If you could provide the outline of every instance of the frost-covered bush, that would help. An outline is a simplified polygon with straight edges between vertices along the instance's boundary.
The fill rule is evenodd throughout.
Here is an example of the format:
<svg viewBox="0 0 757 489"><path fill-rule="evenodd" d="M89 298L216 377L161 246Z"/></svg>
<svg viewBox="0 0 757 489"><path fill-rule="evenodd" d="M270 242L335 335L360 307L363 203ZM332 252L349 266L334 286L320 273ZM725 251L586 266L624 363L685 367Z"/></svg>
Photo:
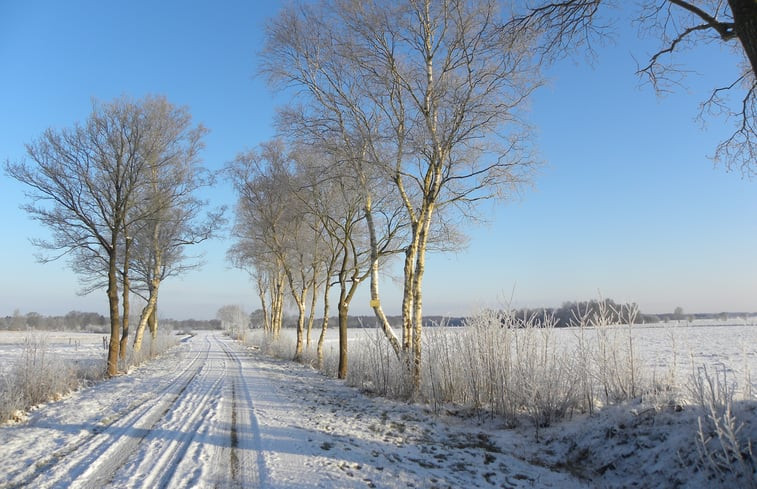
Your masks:
<svg viewBox="0 0 757 489"><path fill-rule="evenodd" d="M281 334L276 338L272 335L262 330L258 329L247 335L244 343L254 347L259 348L261 352L274 358L291 359L294 357L296 346L295 340L286 334Z"/></svg>
<svg viewBox="0 0 757 489"><path fill-rule="evenodd" d="M711 372L705 367L700 367L692 375L691 396L701 411L698 421L697 446L702 468L710 472L712 477L726 483L731 483L734 487L757 488L757 454L753 445L757 437L757 403L750 398L739 402L735 400L736 383L728 380L727 369L723 368Z"/></svg>
<svg viewBox="0 0 757 489"><path fill-rule="evenodd" d="M179 340L171 328L162 327L158 329L157 337L153 337L150 333L145 335L140 349L137 353L133 349L133 345L130 341L127 346L129 349L129 365L139 365L163 353L174 346L178 344Z"/></svg>
<svg viewBox="0 0 757 489"><path fill-rule="evenodd" d="M541 316L517 317L508 311L485 310L468 319L462 328L425 327L423 339L423 373L419 396L438 410L447 405L455 405L502 416L513 425L525 417L537 427L547 426L570 415L573 411L591 412L599 406L617 403L647 395L662 387L651 383L651 376L644 372L635 350L634 330L631 326L610 324L610 317L624 316L632 325L636 311L630 308L611 312L602 308L578 318L572 341L566 341L567 334L556 331L554 318L548 315ZM405 376L407 371L378 330L370 341L362 342L351 349L348 382L381 395L403 398L410 396L411 380Z"/></svg>
<svg viewBox="0 0 757 489"><path fill-rule="evenodd" d="M400 399L407 399L412 395L411 388L410 369L401 363L380 330L376 329L372 334L367 334L364 340L354 345L349 356L349 367L347 377L347 383L378 395Z"/></svg>
<svg viewBox="0 0 757 489"><path fill-rule="evenodd" d="M574 355L558 343L554 330L554 321L549 317L519 319L508 313L488 310L480 313L468 320L464 327L456 329L428 329L425 341L426 357L422 390L424 396L436 407L451 403L497 414L514 424L525 414L537 427L548 425L579 407L579 380Z"/></svg>

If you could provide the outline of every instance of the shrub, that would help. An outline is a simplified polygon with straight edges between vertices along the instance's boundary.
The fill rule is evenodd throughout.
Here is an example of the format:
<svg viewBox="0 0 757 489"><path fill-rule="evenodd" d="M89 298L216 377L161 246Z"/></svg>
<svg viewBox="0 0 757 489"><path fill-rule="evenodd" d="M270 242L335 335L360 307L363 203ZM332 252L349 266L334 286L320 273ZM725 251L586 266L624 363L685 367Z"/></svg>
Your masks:
<svg viewBox="0 0 757 489"><path fill-rule="evenodd" d="M711 473L716 478L735 487L757 488L757 456L753 450L753 441L757 433L757 423L754 422L757 405L753 400L745 400L740 403L735 402L736 384L728 380L726 368L717 368L713 374L704 366L693 372L691 386L691 395L701 411L698 421L697 444L701 467Z"/></svg>
<svg viewBox="0 0 757 489"><path fill-rule="evenodd" d="M22 353L18 359L3 373L0 385L0 422L4 422L10 419L17 417L19 413L37 404L61 397L79 386L79 380L76 370L73 365L65 363L51 354L44 338L28 335L25 340Z"/></svg>

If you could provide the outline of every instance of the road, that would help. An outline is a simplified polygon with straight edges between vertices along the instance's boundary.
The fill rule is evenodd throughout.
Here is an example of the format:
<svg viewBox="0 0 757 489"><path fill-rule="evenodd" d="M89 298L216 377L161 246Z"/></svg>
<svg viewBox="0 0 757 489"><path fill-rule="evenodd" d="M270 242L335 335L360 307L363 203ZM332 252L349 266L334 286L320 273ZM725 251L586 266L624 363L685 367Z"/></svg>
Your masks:
<svg viewBox="0 0 757 489"><path fill-rule="evenodd" d="M250 384L240 353L229 344L229 340L219 336L204 335L188 342L176 362L166 362L168 370L161 375L137 378L132 390L140 393L130 402L119 402L121 398L104 395L100 407L87 413L75 424L56 424L55 420L35 423L40 439L51 432L68 435L64 443L54 443L51 451L38 451L33 464L26 464L7 471L1 487L76 488L103 487L111 485L122 487L261 487L265 486L266 468L260 448L260 433L255 415ZM41 441L32 436L30 448Z"/></svg>

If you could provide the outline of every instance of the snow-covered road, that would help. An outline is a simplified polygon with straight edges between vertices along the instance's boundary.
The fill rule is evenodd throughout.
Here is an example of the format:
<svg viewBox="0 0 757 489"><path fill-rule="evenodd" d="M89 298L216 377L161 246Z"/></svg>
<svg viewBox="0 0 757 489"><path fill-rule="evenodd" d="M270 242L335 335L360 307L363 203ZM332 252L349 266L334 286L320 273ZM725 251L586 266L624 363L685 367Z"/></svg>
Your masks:
<svg viewBox="0 0 757 489"><path fill-rule="evenodd" d="M302 366L267 359L220 335L205 333L189 338L163 356L129 373L34 410L26 423L0 428L0 488L99 488L103 487L148 488L171 487L243 488L462 487L586 487L572 476L523 462L492 441L486 431L435 419L420 407L371 398Z"/></svg>

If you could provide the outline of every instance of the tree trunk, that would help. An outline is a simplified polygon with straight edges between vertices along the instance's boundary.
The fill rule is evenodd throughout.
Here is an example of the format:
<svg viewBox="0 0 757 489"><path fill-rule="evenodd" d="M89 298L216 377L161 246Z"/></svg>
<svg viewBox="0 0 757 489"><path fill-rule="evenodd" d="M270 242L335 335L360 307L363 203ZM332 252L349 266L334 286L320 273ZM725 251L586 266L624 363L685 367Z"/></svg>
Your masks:
<svg viewBox="0 0 757 489"><path fill-rule="evenodd" d="M340 379L346 379L348 368L348 342L347 335L348 331L347 327L348 323L348 316L349 304L345 302L344 297L346 295L346 291L342 288L338 314L339 320L339 354L338 377Z"/></svg>
<svg viewBox="0 0 757 489"><path fill-rule="evenodd" d="M378 282L379 278L378 272L379 268L378 257L378 246L372 212L371 205L371 199L369 195L365 200L365 207L364 207L366 222L369 232L371 255L370 282L370 305L383 331L394 351L398 359L402 359L402 348L399 340L384 313L380 303Z"/></svg>
<svg viewBox="0 0 757 489"><path fill-rule="evenodd" d="M263 315L263 331L267 334L272 331L271 324L269 316L269 312L266 299L266 292L263 281L261 276L258 276L257 280L258 290L258 295L261 303L261 307ZM272 294L269 290L268 293Z"/></svg>
<svg viewBox="0 0 757 489"><path fill-rule="evenodd" d="M303 342L305 319L305 305L308 291L308 287L303 287L297 294L297 288L290 270L286 272L290 290L292 296L297 306L298 312L295 353L293 359L295 361L299 361L302 359L303 347Z"/></svg>
<svg viewBox="0 0 757 489"><path fill-rule="evenodd" d="M133 349L135 353L140 352L146 326L152 316L155 307L157 303L158 290L159 284L154 281L153 282L150 287L148 301L141 314L139 323L137 328L133 345Z"/></svg>
<svg viewBox="0 0 757 489"><path fill-rule="evenodd" d="M150 330L152 339L152 344L157 339L158 331L158 305L156 299L156 303L153 309L149 321L148 326Z"/></svg>
<svg viewBox="0 0 757 489"><path fill-rule="evenodd" d="M324 302L323 313L323 317L319 339L317 345L317 365L320 370L323 366L323 349L329 321L329 297L330 287L328 277L324 289L323 298Z"/></svg>
<svg viewBox="0 0 757 489"><path fill-rule="evenodd" d="M414 306L413 284L413 280L418 250L418 242L417 223L414 223L412 237L410 245L406 248L403 272L403 295L402 308L401 312L403 324L402 346L407 355L411 351L413 340L413 333L412 322Z"/></svg>
<svg viewBox="0 0 757 489"><path fill-rule="evenodd" d="M128 346L130 302L129 300L130 288L129 265L129 256L131 240L127 235L125 239L123 274L123 306L122 329L122 334L120 342L120 348L119 355L121 360L125 363Z"/></svg>
<svg viewBox="0 0 757 489"><path fill-rule="evenodd" d="M418 392L421 386L422 350L422 323L423 319L422 308L422 284L425 271L425 255L433 210L433 204L429 204L429 207L425 213L419 229L417 254L415 262L416 267L414 272L412 284L413 308L413 334L412 375L414 392Z"/></svg>
<svg viewBox="0 0 757 489"><path fill-rule="evenodd" d="M757 75L757 1L753 0L729 0L729 4L733 15L734 30L742 45L747 58L751 66L753 74Z"/></svg>
<svg viewBox="0 0 757 489"><path fill-rule="evenodd" d="M279 339L283 321L283 308L285 287L283 274L279 273L276 278L274 288L274 297L272 301L272 319L273 335L274 339Z"/></svg>
<svg viewBox="0 0 757 489"><path fill-rule="evenodd" d="M318 288L315 284L316 277L314 275L314 279L312 291L312 297L310 307L309 315L307 323L306 346L309 349L311 345L311 334L314 321L315 317L315 310L317 303L317 290Z"/></svg>
<svg viewBox="0 0 757 489"><path fill-rule="evenodd" d="M158 305L156 301L149 319L148 327L149 327L151 333L150 352L150 357L154 357L155 353L155 349L158 333Z"/></svg>
<svg viewBox="0 0 757 489"><path fill-rule="evenodd" d="M117 260L115 250L111 250L109 258L108 283L107 293L109 304L110 323L111 327L107 364L107 376L115 376L118 372L119 336L120 329L119 304L117 277Z"/></svg>
<svg viewBox="0 0 757 489"><path fill-rule="evenodd" d="M302 357L303 349L303 337L304 333L305 311L305 300L303 296L302 300L297 300L298 314L297 326L295 354L293 358L294 361L301 361Z"/></svg>

